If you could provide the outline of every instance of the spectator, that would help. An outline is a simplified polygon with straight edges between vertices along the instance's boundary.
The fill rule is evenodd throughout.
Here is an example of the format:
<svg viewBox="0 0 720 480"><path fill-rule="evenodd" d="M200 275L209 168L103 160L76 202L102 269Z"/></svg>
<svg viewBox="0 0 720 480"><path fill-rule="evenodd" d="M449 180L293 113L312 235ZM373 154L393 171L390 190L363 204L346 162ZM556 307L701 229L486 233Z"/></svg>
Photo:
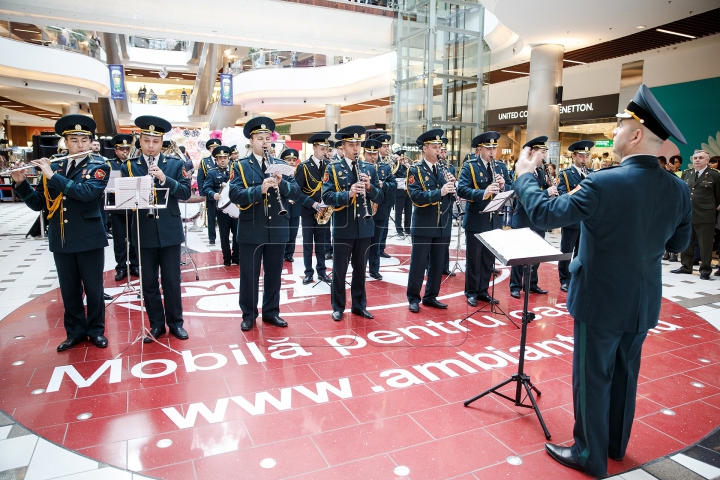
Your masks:
<svg viewBox="0 0 720 480"><path fill-rule="evenodd" d="M675 171L674 172L677 177L682 178L682 157L678 155L675 155L670 157L669 162L673 163Z"/></svg>
<svg viewBox="0 0 720 480"><path fill-rule="evenodd" d="M183 87L181 95L183 104L183 105L187 105L187 104L188 95L185 89Z"/></svg>
<svg viewBox="0 0 720 480"><path fill-rule="evenodd" d="M662 156L658 156L658 162L661 168L666 168L667 162L667 161L666 157Z"/></svg>
<svg viewBox="0 0 720 480"><path fill-rule="evenodd" d="M611 166L611 161L608 159L603 159L601 162L599 169L603 169Z"/></svg>
<svg viewBox="0 0 720 480"><path fill-rule="evenodd" d="M710 158L709 164L710 168L716 169L717 171L720 158L719 156L714 156Z"/></svg>
<svg viewBox="0 0 720 480"><path fill-rule="evenodd" d="M144 103L145 101L146 90L145 85L138 90L138 99L140 103Z"/></svg>
<svg viewBox="0 0 720 480"><path fill-rule="evenodd" d="M148 96L149 103L152 104L157 104L157 100L158 98L153 89L150 89Z"/></svg>

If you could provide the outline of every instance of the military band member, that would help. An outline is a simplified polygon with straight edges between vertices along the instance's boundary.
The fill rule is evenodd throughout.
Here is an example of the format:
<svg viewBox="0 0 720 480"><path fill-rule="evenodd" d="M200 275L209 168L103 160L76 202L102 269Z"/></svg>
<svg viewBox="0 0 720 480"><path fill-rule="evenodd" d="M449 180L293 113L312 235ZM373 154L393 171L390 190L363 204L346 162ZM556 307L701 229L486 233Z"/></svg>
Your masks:
<svg viewBox="0 0 720 480"><path fill-rule="evenodd" d="M276 173L271 175L265 173L271 164L285 163L279 159L270 156L271 135L275 127L274 121L267 117L255 117L244 125L244 135L250 140L252 149L250 155L236 162L230 182L230 200L241 208L238 226L238 239L240 250L240 285L239 302L243 317L240 330L247 331L252 329L258 316L259 282L261 264L264 272L264 286L262 304L262 321L275 327L287 327L287 322L280 317L280 292L284 250L289 236L289 220L286 215L280 215L280 201L286 209L290 200L298 201L299 189L293 178Z"/></svg>
<svg viewBox="0 0 720 480"><path fill-rule="evenodd" d="M533 155L537 160L537 164L534 172L534 176L539 187L547 193L545 194L552 197L558 195L557 187L551 185L542 167L542 160L544 160L547 153L546 136L541 136L528 141L522 148L530 147ZM525 228L530 228L544 238L546 230L536 227L528 217L528 216L520 202L516 208L512 218L512 229ZM511 270L510 293L513 298L520 298L520 290L524 288L524 278L525 266L513 266ZM538 294L547 294L549 291L541 289L538 285L538 273L539 263L532 265L530 284L530 292Z"/></svg>
<svg viewBox="0 0 720 480"><path fill-rule="evenodd" d="M209 244L211 245L215 245L216 239L216 202L212 197L208 198L206 196L206 219ZM201 192L209 169L216 167L212 154L207 157L203 158L200 162L197 169L197 182L198 188ZM206 149L210 152L212 152L214 148L221 145L221 141L218 139L209 139L205 145Z"/></svg>
<svg viewBox="0 0 720 480"><path fill-rule="evenodd" d="M394 217L394 223L398 237L403 238L408 235L410 235L412 211L412 203L407 191L406 181L408 170L410 165L405 156L406 150L402 149L396 149L393 153L397 166L394 173L397 182L397 186L395 194Z"/></svg>
<svg viewBox="0 0 720 480"><path fill-rule="evenodd" d="M150 323L150 335L156 339L166 332L166 325L172 335L181 340L188 339L188 332L183 328L180 267L181 245L184 241L183 225L178 200L188 200L191 196L189 176L185 170L183 161L174 157L167 157L161 153L163 135L171 129L171 124L162 118L147 115L136 118L135 124L140 130L140 156L128 159L122 168L122 177L139 177L150 175L153 179L153 187L157 189L153 201L162 205L167 197L167 208L144 210L133 216L132 231L132 241L140 253L142 287L145 304ZM162 283L162 297L158 280L160 275ZM145 344L153 341L149 336L144 339ZM138 244L138 229L140 239Z"/></svg>
<svg viewBox="0 0 720 480"><path fill-rule="evenodd" d="M108 244L102 219L100 199L108 182L110 169L103 156L89 154L52 163L45 157L31 162L42 174L35 189L29 184L23 171L12 172L15 193L35 212L47 209L49 246L55 261L64 309L63 317L67 338L57 347L57 351L64 351L88 339L98 348L105 348L109 343L104 335L105 319L105 304L103 298L103 281L104 249ZM83 115L70 115L60 118L55 125L55 132L65 139L69 155L90 151L96 124L90 117ZM87 304L87 314L83 302L83 291Z"/></svg>
<svg viewBox="0 0 720 480"><path fill-rule="evenodd" d="M589 172L585 166L589 156L589 150L594 146L594 142L589 140L581 140L570 145L569 150L572 155L573 165L560 173L559 178L558 191L560 195L566 194L573 191L586 178ZM580 232L580 222L562 227L560 248L563 253L572 253L575 257L578 252ZM562 291L567 292L569 286L571 275L568 268L570 264L569 260L558 261L558 269L560 282Z"/></svg>
<svg viewBox="0 0 720 480"><path fill-rule="evenodd" d="M387 213L385 224L380 241L380 249L379 256L383 258L393 258L385 252L390 220L393 219L391 212L395 205L396 192L397 188L397 182L395 186L390 190L384 192L383 204L386 205ZM380 141L381 145L378 151L378 165L385 165L389 168L384 169L394 176L392 172L392 166L387 161L390 157L391 137L387 134L382 134L374 139ZM377 171L381 182L383 179L380 170Z"/></svg>
<svg viewBox="0 0 720 480"><path fill-rule="evenodd" d="M374 232L374 222L372 218L364 218L372 208L370 202L381 203L383 196L379 184L376 170L373 166L359 159L360 148L365 128L358 125L352 125L339 130L336 135L343 143L342 147L346 157L329 165L323 178L322 200L325 204L333 207L333 226L334 252L333 273L331 290L332 318L336 321L341 321L346 304L345 279L349 263L352 262L353 271L351 283L352 313L368 319L375 318L366 309L365 273L368 257L368 252Z"/></svg>
<svg viewBox="0 0 720 480"><path fill-rule="evenodd" d="M453 205L451 198L455 192L455 178L450 174L445 177L442 166L438 165L443 133L443 129L434 129L424 133L417 138L416 143L422 147L423 159L408 169L407 180L408 193L415 207L413 211L411 231L412 237L412 246L407 293L410 313L419 313L420 293L426 269L428 270L425 292L422 298L423 305L434 308L446 309L447 305L437 301L441 282L445 251L450 241L452 222L451 212Z"/></svg>
<svg viewBox="0 0 720 480"><path fill-rule="evenodd" d="M475 155L464 163L460 176L457 195L467 200L463 224L466 233L467 257L465 292L468 304L474 307L478 306L478 301L484 302L499 303L487 293L494 266L495 256L475 235L502 227L502 217L494 214L482 213L495 194L505 191L509 178L507 170L503 164L494 160L497 150L497 140L501 137L497 131L488 131L473 138L471 145L475 150Z"/></svg>
<svg viewBox="0 0 720 480"><path fill-rule="evenodd" d="M230 175L229 161L231 152L231 148L226 146L218 146L213 149L212 155L215 160L216 167L209 169L202 190L202 195L213 198L216 203L220 198L220 193L223 187L229 183ZM218 209L216 213L216 217L219 227L220 241L224 266L230 266L232 263L239 264L239 251L237 239L237 228L238 220L232 217L228 214ZM232 232L232 244L230 241L230 236Z"/></svg>
<svg viewBox="0 0 720 480"><path fill-rule="evenodd" d="M325 248L330 232L330 221L323 224L317 222L316 215L323 212L327 208L322 201L322 181L328 162L329 137L333 134L327 130L313 135L308 139L308 143L312 145L313 153L308 159L300 163L296 172L295 179L300 190L300 197L302 226L304 272L305 276L302 282L305 286L313 281L313 274L317 270L318 278L327 283L331 282L325 262ZM316 264L314 271L312 262L313 251L315 252Z"/></svg>
<svg viewBox="0 0 720 480"><path fill-rule="evenodd" d="M369 249L369 273L370 277L380 281L383 277L379 273L383 233L387 230L390 206L389 199L394 198L394 193L396 186L396 182L389 165L385 163L378 164L378 152L381 144L379 140L375 139L370 139L363 142L364 157L367 162L375 166L378 177L379 185L383 193L383 198L381 203L377 204L375 214L373 215L374 231Z"/></svg>
<svg viewBox="0 0 720 480"><path fill-rule="evenodd" d="M114 252L116 263L116 270L115 281L120 281L126 278L128 274L128 246L126 243L128 232L126 227L131 223L127 220L128 210L110 211L110 218L112 230ZM115 158L107 160L107 162L111 169L119 172L126 161L128 157L133 139L133 135L122 134L114 135L111 142L115 150ZM130 275L133 277L139 277L137 253L135 247L129 245L129 253Z"/></svg>
<svg viewBox="0 0 720 480"><path fill-rule="evenodd" d="M239 151L237 147L237 145L232 145L230 148L231 150L229 162L229 166L231 170L234 166L234 164L239 158Z"/></svg>
<svg viewBox="0 0 720 480"><path fill-rule="evenodd" d="M442 137L443 144L442 145L440 151L439 161L441 165L443 165L445 169L455 177L457 177L456 172L455 166L452 165L448 159L447 154L447 146L448 140L446 137ZM444 266L443 275L455 276L455 273L451 272L450 267L450 246L448 243L448 247L445 254L445 259ZM453 211L452 217L457 220L457 212Z"/></svg>
<svg viewBox="0 0 720 480"><path fill-rule="evenodd" d="M291 263L294 262L293 256L295 251L297 236L299 228L301 206L300 202L296 202L293 200L289 200L286 206L288 212L287 216L289 220L289 236L284 253L284 261ZM286 149L281 153L280 158L295 169L297 169L298 151L294 149Z"/></svg>

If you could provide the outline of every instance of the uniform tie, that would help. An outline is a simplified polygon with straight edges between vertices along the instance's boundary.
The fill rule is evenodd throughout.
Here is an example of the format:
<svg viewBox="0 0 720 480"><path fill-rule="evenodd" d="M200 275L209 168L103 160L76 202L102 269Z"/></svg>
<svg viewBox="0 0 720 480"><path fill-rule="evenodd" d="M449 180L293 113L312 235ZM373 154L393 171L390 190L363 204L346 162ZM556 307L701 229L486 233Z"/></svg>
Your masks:
<svg viewBox="0 0 720 480"><path fill-rule="evenodd" d="M437 178L437 168L435 164L433 164L432 169L433 173Z"/></svg>
<svg viewBox="0 0 720 480"><path fill-rule="evenodd" d="M74 160L70 160L68 166L66 177L69 177L75 169L76 167L76 163Z"/></svg>
<svg viewBox="0 0 720 480"><path fill-rule="evenodd" d="M261 168L264 174L265 172L266 174L267 166L266 161L267 160L263 159Z"/></svg>

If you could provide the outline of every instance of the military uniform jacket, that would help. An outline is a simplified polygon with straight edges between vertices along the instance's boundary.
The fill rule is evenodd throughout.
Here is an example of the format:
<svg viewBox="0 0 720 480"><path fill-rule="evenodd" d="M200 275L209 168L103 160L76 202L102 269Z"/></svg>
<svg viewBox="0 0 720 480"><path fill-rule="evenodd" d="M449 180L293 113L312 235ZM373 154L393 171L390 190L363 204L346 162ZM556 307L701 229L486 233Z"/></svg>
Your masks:
<svg viewBox="0 0 720 480"><path fill-rule="evenodd" d="M191 195L189 176L184 168L184 162L174 157L165 157L162 153L156 160L157 164L166 176L165 184L161 185L158 179L154 179L154 188L167 190L157 190L157 203L163 205L168 194L167 207L155 210L159 218L148 218L148 210L140 210L139 214L132 217L132 244L137 247L137 228L140 232L140 248L158 248L181 244L184 240L183 225L178 200L187 200ZM143 155L127 160L122 168L122 177L134 177L147 176L148 166Z"/></svg>
<svg viewBox="0 0 720 480"><path fill-rule="evenodd" d="M440 171L435 175L424 160L423 160L408 168L406 182L408 193L414 206L411 225L411 235L431 237L450 237L452 224L451 218L452 203L450 195L441 196L441 187L446 183Z"/></svg>
<svg viewBox="0 0 720 480"><path fill-rule="evenodd" d="M197 169L197 180L198 190L202 191L207 174L211 169L216 167L216 162L210 155L209 157L203 158L200 162Z"/></svg>
<svg viewBox="0 0 720 480"><path fill-rule="evenodd" d="M459 197L468 200L463 218L463 228L475 232L483 232L502 227L502 216L481 213L487 206L493 196L484 199L485 190L493 181L492 175L485 167L484 163L475 157L465 162L461 171L457 189ZM505 191L511 189L508 185L509 179L506 167L499 162L495 162L494 167L497 173L503 176L506 182Z"/></svg>
<svg viewBox="0 0 720 480"><path fill-rule="evenodd" d="M720 202L720 172L711 168L708 166L700 176L696 180L695 168L686 169L682 174L682 180L687 184L690 189L690 198L692 206L692 224L700 224L715 223L716 219L716 209Z"/></svg>
<svg viewBox="0 0 720 480"><path fill-rule="evenodd" d="M308 218L315 215L316 210L313 206L315 202L322 203L322 182L324 171L322 173L311 156L306 160L300 163L296 169L295 178L297 184L300 190L299 202L302 206L301 208L303 216ZM327 169L327 161L325 167Z"/></svg>
<svg viewBox="0 0 720 480"><path fill-rule="evenodd" d="M395 194L397 187L396 177L392 173L392 169L390 165L383 163L376 165L378 180L384 182L381 188L383 193L383 200L378 206L374 219L380 221L388 219L391 207L395 202Z"/></svg>
<svg viewBox="0 0 720 480"><path fill-rule="evenodd" d="M54 174L49 180L40 175L37 187L32 187L27 180L15 186L16 193L32 210L41 211L46 208L46 192L51 200L57 200L56 209L49 220L48 231L50 252L59 253L77 253L102 248L108 245L101 214L101 199L108 181L110 169L102 156L91 154L79 160L70 176L66 178L67 160L50 164Z"/></svg>
<svg viewBox="0 0 720 480"><path fill-rule="evenodd" d="M220 193L223 183L228 183L230 178L231 172L230 167L228 167L222 171L218 167L208 170L204 183L201 189L201 194L209 198L213 198L215 193Z"/></svg>
<svg viewBox="0 0 720 480"><path fill-rule="evenodd" d="M544 230L582 222L579 249L570 266L572 277L567 302L569 311L574 318L596 327L629 332L645 331L657 325L660 311L662 290L661 257L665 251L681 251L687 247L691 231L691 207L688 187L679 179L668 174L658 165L656 155L635 155L624 158L620 166L603 169L590 175L575 192L551 200L546 194L533 194L540 189L536 180L531 174L524 174L515 181L515 190L533 223Z"/></svg>
<svg viewBox="0 0 720 480"><path fill-rule="evenodd" d="M516 202L514 212L512 217L511 226L513 229L524 228L530 228L536 231L542 231L545 229L535 225L528 216L526 211L522 202ZM541 168L537 168L532 176L540 190L545 190L550 187L550 186L546 178L545 171ZM545 196L552 201L555 200L545 193Z"/></svg>
<svg viewBox="0 0 720 480"><path fill-rule="evenodd" d="M269 188L266 194L262 194L262 184L267 175L263 173L261 164L252 153L248 156L235 163L230 180L230 187L229 196L231 201L239 206L240 212L238 226L238 243L252 244L287 243L289 239L289 220L288 215L280 215L276 188ZM300 192L297 184L293 178L284 175L279 187L283 204L288 211L290 207L289 200L298 201ZM286 164L283 160L274 157L270 159L270 164Z"/></svg>
<svg viewBox="0 0 720 480"><path fill-rule="evenodd" d="M581 176L580 172L574 165L561 171L557 188L560 195L566 194L572 191L584 180ZM563 227L570 229L579 229L581 224L576 223Z"/></svg>
<svg viewBox="0 0 720 480"><path fill-rule="evenodd" d="M367 162L359 161L358 167L361 173L364 173L370 177L371 189L366 192L366 199L361 195L350 198L349 191L352 185L358 181L345 160L331 163L327 168L323 178L322 199L325 204L333 207L333 237L349 239L369 238L373 236L375 226L373 218L364 219L365 211L364 201L368 199L372 202L381 203L383 198L383 193L379 186L377 173L375 167Z"/></svg>

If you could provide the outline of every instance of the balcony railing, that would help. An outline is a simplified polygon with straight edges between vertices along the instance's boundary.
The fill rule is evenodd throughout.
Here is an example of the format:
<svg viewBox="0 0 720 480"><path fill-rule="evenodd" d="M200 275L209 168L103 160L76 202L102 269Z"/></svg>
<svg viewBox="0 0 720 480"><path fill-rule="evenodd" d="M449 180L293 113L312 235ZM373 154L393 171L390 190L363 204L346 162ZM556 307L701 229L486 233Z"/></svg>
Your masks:
<svg viewBox="0 0 720 480"><path fill-rule="evenodd" d="M100 38L93 34L89 36L86 32L51 26L43 26L5 21L0 21L0 37L8 38L13 40L79 53L106 62L106 54L102 48Z"/></svg>
<svg viewBox="0 0 720 480"><path fill-rule="evenodd" d="M331 8L369 14L384 16L393 16L395 7L399 0L279 0L288 2L297 3L327 8Z"/></svg>
<svg viewBox="0 0 720 480"><path fill-rule="evenodd" d="M337 64L344 64L355 59L352 57L343 57L341 56L329 57L319 54L309 54L297 52L265 49L260 49L256 51L251 51L246 55L235 61L231 66L230 73L236 75L243 72L252 70L268 68L298 68L321 67Z"/></svg>
<svg viewBox="0 0 720 480"><path fill-rule="evenodd" d="M189 42L179 40L156 38L152 38L133 35L127 37L127 46L132 47L155 50L174 51L187 51Z"/></svg>

